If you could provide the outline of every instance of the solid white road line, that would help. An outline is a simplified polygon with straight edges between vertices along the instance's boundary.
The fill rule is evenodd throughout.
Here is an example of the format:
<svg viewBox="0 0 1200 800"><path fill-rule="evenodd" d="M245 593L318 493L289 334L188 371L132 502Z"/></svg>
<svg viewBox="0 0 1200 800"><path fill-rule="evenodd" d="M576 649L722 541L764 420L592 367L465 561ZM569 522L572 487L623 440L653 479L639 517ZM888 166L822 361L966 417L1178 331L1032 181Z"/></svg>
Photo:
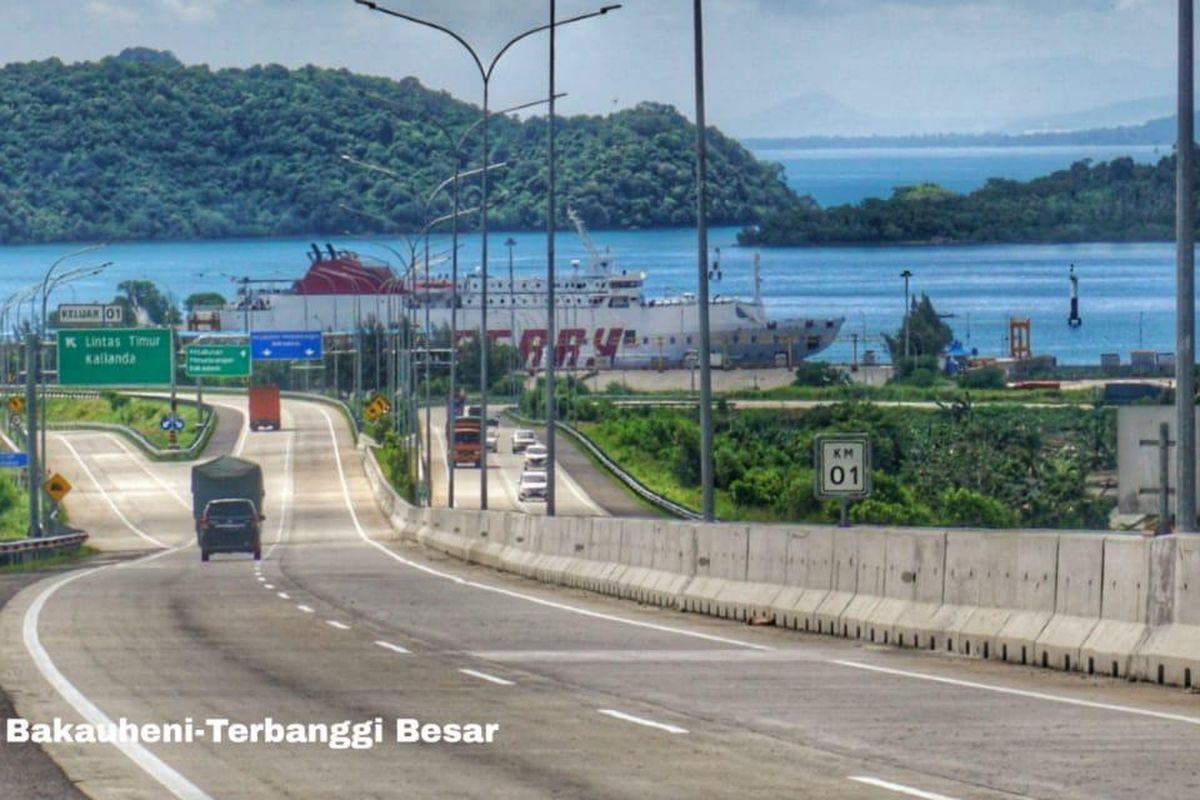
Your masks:
<svg viewBox="0 0 1200 800"><path fill-rule="evenodd" d="M317 411L325 418L332 442L336 469L342 490L343 498L353 524L361 540L397 562L435 577L446 579L463 586L494 593L590 618L608 621L660 632L768 652L774 648L745 641L615 616L556 602L491 585L470 581L407 559L368 536L360 521L354 506L341 460L332 419L324 409L317 407Z"/></svg>
<svg viewBox="0 0 1200 800"><path fill-rule="evenodd" d="M133 451L124 444L117 435L109 433L103 435L129 456L134 463L157 484L179 502L182 507L190 513L192 509L191 504L186 501L173 489L154 472L147 468Z"/></svg>
<svg viewBox="0 0 1200 800"><path fill-rule="evenodd" d="M403 647L380 640L376 640L375 644L383 648L399 654L409 654L411 651Z"/></svg>
<svg viewBox="0 0 1200 800"><path fill-rule="evenodd" d="M327 620L326 623L330 626L340 630L350 630L352 627L341 622L334 620Z"/></svg>
<svg viewBox="0 0 1200 800"><path fill-rule="evenodd" d="M90 724L96 726L111 726L115 724L108 716L83 695L58 669L40 641L38 631L40 614L49 598L60 588L74 581L112 567L104 567L73 574L51 585L40 594L26 611L23 622L23 641L37 668L48 683ZM179 800L212 800L211 797L140 744L119 741L114 746ZM175 552L176 547L164 552ZM157 558L161 553L149 558Z"/></svg>
<svg viewBox="0 0 1200 800"><path fill-rule="evenodd" d="M280 599L289 600L291 599L289 595L287 593L283 592L278 592L277 595Z"/></svg>
<svg viewBox="0 0 1200 800"><path fill-rule="evenodd" d="M109 494L103 487L78 452L66 437L56 434L57 438L64 444L74 457L84 472L96 487L109 506L120 520L135 534L149 542L161 548L168 549L167 545L134 525L119 509Z"/></svg>
<svg viewBox="0 0 1200 800"><path fill-rule="evenodd" d="M927 800L956 800L955 798L902 785L867 776L848 776L848 780L853 781L900 794Z"/></svg>
<svg viewBox="0 0 1200 800"><path fill-rule="evenodd" d="M296 606L298 610L299 610L305 613L314 613L314 609L306 605L301 604Z"/></svg>
<svg viewBox="0 0 1200 800"><path fill-rule="evenodd" d="M1057 703L1148 717L1162 720L1196 725L1200 725L1200 717L1157 711L1129 706L1097 702L1038 692L951 678L912 671L889 668L851 661L834 659L829 663L878 673L927 681Z"/></svg>
<svg viewBox="0 0 1200 800"><path fill-rule="evenodd" d="M486 673L470 669L463 668L458 670L460 673L477 678L495 684L503 686L514 686L515 682Z"/></svg>
<svg viewBox="0 0 1200 800"><path fill-rule="evenodd" d="M658 722L639 717L613 709L598 709L598 712L613 718L665 731L674 734L686 734L690 732L686 729L678 726Z"/></svg>
<svg viewBox="0 0 1200 800"><path fill-rule="evenodd" d="M291 516L291 502L293 494L293 483L292 470L293 462L292 451L294 436L294 431L288 430L285 448L283 487L280 493L279 516L275 539L264 555L268 559L284 539L285 521ZM260 568L256 564L256 569Z"/></svg>

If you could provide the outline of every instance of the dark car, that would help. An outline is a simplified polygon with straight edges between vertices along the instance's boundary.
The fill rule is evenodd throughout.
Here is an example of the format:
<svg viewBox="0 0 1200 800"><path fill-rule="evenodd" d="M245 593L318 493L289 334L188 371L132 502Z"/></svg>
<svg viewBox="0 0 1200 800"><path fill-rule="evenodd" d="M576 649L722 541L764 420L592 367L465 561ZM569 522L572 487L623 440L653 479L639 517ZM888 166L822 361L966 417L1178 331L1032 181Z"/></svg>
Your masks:
<svg viewBox="0 0 1200 800"><path fill-rule="evenodd" d="M198 543L202 561L207 562L212 553L241 552L252 553L255 560L261 559L261 522L263 518L252 501L247 499L219 499L208 502L197 526Z"/></svg>

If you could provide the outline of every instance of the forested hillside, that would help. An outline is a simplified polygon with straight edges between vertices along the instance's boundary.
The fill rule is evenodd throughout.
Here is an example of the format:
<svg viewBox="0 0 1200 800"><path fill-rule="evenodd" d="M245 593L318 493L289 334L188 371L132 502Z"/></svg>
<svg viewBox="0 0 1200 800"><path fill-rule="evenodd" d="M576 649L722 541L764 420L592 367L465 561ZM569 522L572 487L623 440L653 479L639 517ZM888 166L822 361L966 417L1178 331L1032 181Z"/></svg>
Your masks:
<svg viewBox="0 0 1200 800"><path fill-rule="evenodd" d="M741 232L738 240L747 245L866 244L878 243L1144 241L1168 240L1174 237L1175 183L1175 158L1169 155L1153 165L1140 165L1125 157L1097 165L1083 160L1062 171L1026 182L992 178L984 187L963 196L931 184L897 188L890 198L822 209L807 197L779 208L758 227Z"/></svg>
<svg viewBox="0 0 1200 800"><path fill-rule="evenodd" d="M419 199L454 171L450 140L478 119L479 108L425 88L413 78L396 81L313 67L292 71L276 65L214 71L204 66L184 66L169 55L140 49L96 62L67 65L56 60L9 65L0 70L0 243L94 239L151 239L278 235L419 228L423 221ZM694 127L672 107L647 104L613 114L562 119L559 137L559 197L594 227L680 226L694 221ZM545 118L523 121L493 118L493 159L511 163L495 176L497 201L492 224L516 230L544 225ZM741 145L714 130L710 134L711 222L745 224L795 199L782 180L780 167L758 162ZM339 158L343 153L384 166L403 176L398 179L360 169ZM467 148L469 165L481 163L477 136ZM394 225L340 208L342 203L393 221Z"/></svg>

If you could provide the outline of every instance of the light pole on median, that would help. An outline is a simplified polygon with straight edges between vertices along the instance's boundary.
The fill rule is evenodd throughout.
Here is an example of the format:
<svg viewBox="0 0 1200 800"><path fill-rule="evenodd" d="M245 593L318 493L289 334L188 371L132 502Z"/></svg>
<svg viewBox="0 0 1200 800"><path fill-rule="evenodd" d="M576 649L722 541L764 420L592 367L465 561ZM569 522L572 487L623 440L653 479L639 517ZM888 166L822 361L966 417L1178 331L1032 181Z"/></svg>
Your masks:
<svg viewBox="0 0 1200 800"><path fill-rule="evenodd" d="M714 485L712 452L713 440L711 372L711 341L709 323L709 309L707 213L706 179L707 173L706 117L704 77L702 0L694 0L693 11L696 113L696 137L697 169L696 177L698 250L698 274L699 288L697 297L700 333L700 398L699 419L701 431L700 457L701 461L702 511L704 521L714 520Z"/></svg>
<svg viewBox="0 0 1200 800"><path fill-rule="evenodd" d="M1176 334L1177 342L1175 407L1177 431L1177 490L1176 525L1179 532L1194 533L1196 529L1195 312L1194 243L1194 185L1193 156L1194 145L1193 0L1178 0L1178 59L1176 221L1177 254L1176 261Z"/></svg>
<svg viewBox="0 0 1200 800"><path fill-rule="evenodd" d="M899 275L904 281L904 315L902 318L902 324L904 332L904 356L906 363L911 359L910 345L910 320L911 306L909 286L909 281L914 276L910 270L906 269Z"/></svg>
<svg viewBox="0 0 1200 800"><path fill-rule="evenodd" d="M371 0L354 0L358 4L388 15L439 31L449 36L466 50L477 67L482 83L483 93L482 116L482 143L484 167L481 178L482 194L480 218L481 234L480 344L482 356L480 360L480 374L482 433L480 452L480 508L486 510L488 506L488 498L486 430L488 390L488 354L490 342L487 325L488 295L488 217L489 189L487 164L490 152L488 118L490 82L495 67L507 51L519 41L534 34L563 25L602 15L621 6L606 6L596 11L529 29L508 40L486 66L474 47L463 37L448 27L417 17L386 8Z"/></svg>

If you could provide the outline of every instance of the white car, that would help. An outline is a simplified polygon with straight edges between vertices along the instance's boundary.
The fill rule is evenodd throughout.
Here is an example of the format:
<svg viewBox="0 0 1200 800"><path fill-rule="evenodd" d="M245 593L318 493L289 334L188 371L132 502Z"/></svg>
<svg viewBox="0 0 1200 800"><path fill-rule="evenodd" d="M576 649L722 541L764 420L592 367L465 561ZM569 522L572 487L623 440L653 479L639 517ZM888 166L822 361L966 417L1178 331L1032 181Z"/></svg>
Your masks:
<svg viewBox="0 0 1200 800"><path fill-rule="evenodd" d="M519 484L518 499L523 502L529 499L535 499L546 500L548 488L547 472L539 470L528 470L523 472Z"/></svg>
<svg viewBox="0 0 1200 800"><path fill-rule="evenodd" d="M535 443L526 447L524 451L525 457L524 470L541 470L546 468L548 456L548 451L545 445L540 443Z"/></svg>
<svg viewBox="0 0 1200 800"><path fill-rule="evenodd" d="M529 446L537 443L537 438L534 430L524 429L515 429L511 436L512 450L514 454L522 452Z"/></svg>

